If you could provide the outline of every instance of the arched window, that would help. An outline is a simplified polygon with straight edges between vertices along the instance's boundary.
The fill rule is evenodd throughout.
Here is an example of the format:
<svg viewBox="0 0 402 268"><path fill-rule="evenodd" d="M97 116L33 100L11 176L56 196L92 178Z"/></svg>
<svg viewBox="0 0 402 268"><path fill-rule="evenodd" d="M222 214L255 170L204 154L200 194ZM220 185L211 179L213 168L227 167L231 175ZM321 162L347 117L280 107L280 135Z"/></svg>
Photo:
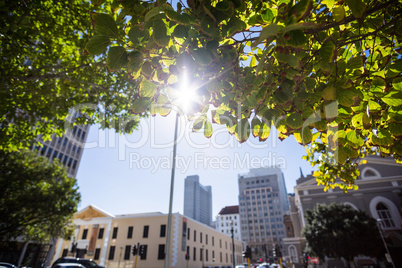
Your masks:
<svg viewBox="0 0 402 268"><path fill-rule="evenodd" d="M381 178L381 174L376 170L370 167L364 167L361 172L361 177L363 180L366 179L377 179Z"/></svg>
<svg viewBox="0 0 402 268"><path fill-rule="evenodd" d="M293 263L297 263L298 262L297 253L295 246L291 245L288 249L289 249L289 253L291 260Z"/></svg>
<svg viewBox="0 0 402 268"><path fill-rule="evenodd" d="M395 225L390 212L388 208L384 203L381 202L377 204L376 209L377 212L379 217L382 221L383 227L386 228L391 228L395 227Z"/></svg>

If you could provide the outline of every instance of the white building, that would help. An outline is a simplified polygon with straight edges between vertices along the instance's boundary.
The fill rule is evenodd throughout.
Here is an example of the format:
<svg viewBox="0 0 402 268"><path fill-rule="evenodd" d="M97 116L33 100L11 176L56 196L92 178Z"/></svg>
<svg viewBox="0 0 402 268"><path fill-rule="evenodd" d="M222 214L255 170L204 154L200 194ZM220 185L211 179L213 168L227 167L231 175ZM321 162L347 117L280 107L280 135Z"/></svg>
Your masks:
<svg viewBox="0 0 402 268"><path fill-rule="evenodd" d="M248 174L238 174L239 194L239 207L241 231L241 238L247 245L251 247L253 255L253 260L260 259L267 259L273 256L273 251L274 246L282 244L282 239L286 237L286 231L283 219L284 215L288 213L289 209L289 203L283 174L280 168L276 167L252 169Z"/></svg>
<svg viewBox="0 0 402 268"><path fill-rule="evenodd" d="M232 227L233 229L233 235L234 239L241 241L240 217L239 212L239 206L227 206L222 209L216 217L216 229L222 233L226 234L227 235L232 235Z"/></svg>
<svg viewBox="0 0 402 268"><path fill-rule="evenodd" d="M199 175L193 175L191 176L187 176L185 180L184 197L184 215L209 226L213 225L212 224L212 191L211 186L204 186L199 183Z"/></svg>

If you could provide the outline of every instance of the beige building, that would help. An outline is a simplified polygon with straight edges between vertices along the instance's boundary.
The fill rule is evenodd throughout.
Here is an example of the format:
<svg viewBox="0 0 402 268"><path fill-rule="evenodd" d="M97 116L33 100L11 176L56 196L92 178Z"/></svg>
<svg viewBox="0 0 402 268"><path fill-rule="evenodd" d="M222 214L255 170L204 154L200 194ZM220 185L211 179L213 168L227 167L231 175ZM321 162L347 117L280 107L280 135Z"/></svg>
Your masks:
<svg viewBox="0 0 402 268"><path fill-rule="evenodd" d="M154 268L163 267L165 259L166 227L168 215L157 212L153 213L118 215L112 215L94 206L88 206L77 213L74 220L75 228L73 237L69 240L58 239L56 249L52 262L63 256L74 256L92 259L100 265L110 268L134 268L137 261L137 268L150 267ZM170 267L190 267L229 266L233 265L232 240L230 236L221 233L215 229L186 217L178 213L174 213L172 218ZM242 252L243 246L242 241L234 240L236 264L243 262ZM133 256L132 247L139 244L143 246L144 256ZM186 253L190 258L186 262Z"/></svg>

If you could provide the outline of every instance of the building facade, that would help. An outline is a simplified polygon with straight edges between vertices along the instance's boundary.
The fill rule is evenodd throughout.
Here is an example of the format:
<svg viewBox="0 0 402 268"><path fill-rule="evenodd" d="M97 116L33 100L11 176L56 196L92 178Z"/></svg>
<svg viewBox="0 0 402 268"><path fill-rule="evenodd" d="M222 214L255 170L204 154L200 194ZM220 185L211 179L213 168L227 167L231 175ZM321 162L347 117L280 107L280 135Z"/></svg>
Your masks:
<svg viewBox="0 0 402 268"><path fill-rule="evenodd" d="M185 180L184 195L184 215L209 226L213 225L212 224L212 190L211 186L204 186L200 184L198 175L194 175L190 176L187 176Z"/></svg>
<svg viewBox="0 0 402 268"><path fill-rule="evenodd" d="M65 134L58 138L56 134L51 135L51 140L44 141L39 135L35 140L39 142L44 146L37 146L33 149L37 151L39 155L45 156L51 161L58 158L61 164L66 167L67 172L70 177L76 177L83 152L84 145L86 141L88 134L90 126L88 125L77 125L71 129L67 129ZM67 122L74 120L79 113L75 111L71 118Z"/></svg>
<svg viewBox="0 0 402 268"><path fill-rule="evenodd" d="M239 206L227 206L222 209L216 217L216 219L215 228L220 232L231 236L232 234L232 229L233 231L233 235L234 239L241 241L242 241L241 237L240 220L239 210Z"/></svg>
<svg viewBox="0 0 402 268"><path fill-rule="evenodd" d="M92 259L100 265L110 268L133 268L136 262L138 267L163 267L165 259L166 229L168 214L152 213L113 215L93 206L88 206L76 214L74 221L75 229L74 236L67 240L59 239L57 243L56 252L53 258L53 262L63 256L75 256ZM172 220L171 253L169 267L188 267L231 266L233 261L232 240L230 236L223 234L208 226L175 213ZM243 246L241 241L234 240L236 264L242 262L242 250ZM133 245L143 246L143 256L132 255ZM186 261L186 255L190 258Z"/></svg>
<svg viewBox="0 0 402 268"><path fill-rule="evenodd" d="M306 210L312 210L318 203L329 204L333 202L347 204L357 210L362 210L375 219L379 219L382 232L386 241L392 257L396 263L396 267L402 267L402 259L400 255L402 248L402 223L401 204L402 200L401 196L402 186L402 166L398 164L391 158L383 158L379 156L371 156L364 159L368 162L359 166L361 176L354 183L360 188L357 190L349 190L346 194L340 188L330 189L325 193L322 185L318 186L316 180L312 175L304 176L301 174L294 189L295 195L289 198L291 205L291 217L294 229L294 237L284 238L285 252L288 260L301 266L303 249L305 245L305 241L301 234L305 224L304 214Z"/></svg>
<svg viewBox="0 0 402 268"><path fill-rule="evenodd" d="M254 260L261 259L266 260L272 256L274 247L282 245L282 239L286 237L286 230L283 221L283 216L289 212L289 203L283 174L280 168L276 167L269 168L265 168L251 169L249 173L238 175L239 193L239 206L241 233L241 238L252 250Z"/></svg>

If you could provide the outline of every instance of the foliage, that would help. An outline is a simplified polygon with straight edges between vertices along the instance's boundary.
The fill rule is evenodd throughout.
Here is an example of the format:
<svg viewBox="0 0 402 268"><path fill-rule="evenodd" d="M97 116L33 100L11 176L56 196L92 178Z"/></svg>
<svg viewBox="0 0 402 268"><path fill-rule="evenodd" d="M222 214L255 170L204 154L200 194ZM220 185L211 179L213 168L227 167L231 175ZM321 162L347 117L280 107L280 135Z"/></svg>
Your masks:
<svg viewBox="0 0 402 268"><path fill-rule="evenodd" d="M358 174L356 158L378 152L385 156L393 155L399 163L402 159L402 146L400 138L402 134L402 61L401 57L402 9L401 1L360 0L356 1L312 0L249 1L235 0L189 0L185 3L178 1L176 8L164 0L152 1L139 1L117 0L105 2L100 0L95 2L111 7L109 13L92 13L95 34L85 47L92 55L106 55L106 63L111 71L124 70L130 77L138 82L140 99L133 102L131 107L134 112L149 111L153 114L167 115L169 109L154 109L153 105L165 107L177 104L175 95L179 88L181 80L187 75L198 96L189 118L194 120L194 131L204 130L205 137L210 137L212 133L211 122L223 125L241 142L246 141L251 134L263 142L269 137L271 127L276 127L281 140L293 135L297 142L307 147L306 160L319 167L316 174L318 181L328 187L340 186L346 190L351 188ZM337 176L343 180L341 185L334 182Z"/></svg>
<svg viewBox="0 0 402 268"><path fill-rule="evenodd" d="M343 257L349 261L354 257L361 254L368 256L377 257L383 247L378 246L382 243L376 224L376 220L370 217L362 211L357 211L347 205L333 203L329 205L321 204L317 204L312 211L306 211L305 217L306 223L303 233L306 239L306 252L313 256L318 256L323 260L324 256L338 258Z"/></svg>
<svg viewBox="0 0 402 268"><path fill-rule="evenodd" d="M28 1L16 0L14 1L1 1L0 8L0 49L1 53L0 60L1 85L0 96L0 149L11 150L27 147L32 140L39 134L43 135L44 139L49 139L51 134L56 133L60 135L65 132L65 120L71 108L78 107L83 112L87 111L89 116L82 116L75 123L100 123L102 127L113 127L122 132L129 132L138 125L138 116L134 116L128 113L127 107L135 98L136 84L129 80L124 72L108 73L107 68L102 62L102 58L95 60L86 53L84 48L90 37L90 33L92 28L90 16L92 9L89 2L78 0L64 1L34 0ZM125 120L124 124L118 125L117 119ZM101 11L98 7L95 11Z"/></svg>
<svg viewBox="0 0 402 268"><path fill-rule="evenodd" d="M28 151L12 152L0 151L0 213L2 216L0 222L0 241L7 241L18 237L23 239L41 241L66 234L70 231L68 226L80 200L80 196L75 178L69 178L64 167L56 161L50 163L48 159L44 157L37 157L35 152Z"/></svg>

